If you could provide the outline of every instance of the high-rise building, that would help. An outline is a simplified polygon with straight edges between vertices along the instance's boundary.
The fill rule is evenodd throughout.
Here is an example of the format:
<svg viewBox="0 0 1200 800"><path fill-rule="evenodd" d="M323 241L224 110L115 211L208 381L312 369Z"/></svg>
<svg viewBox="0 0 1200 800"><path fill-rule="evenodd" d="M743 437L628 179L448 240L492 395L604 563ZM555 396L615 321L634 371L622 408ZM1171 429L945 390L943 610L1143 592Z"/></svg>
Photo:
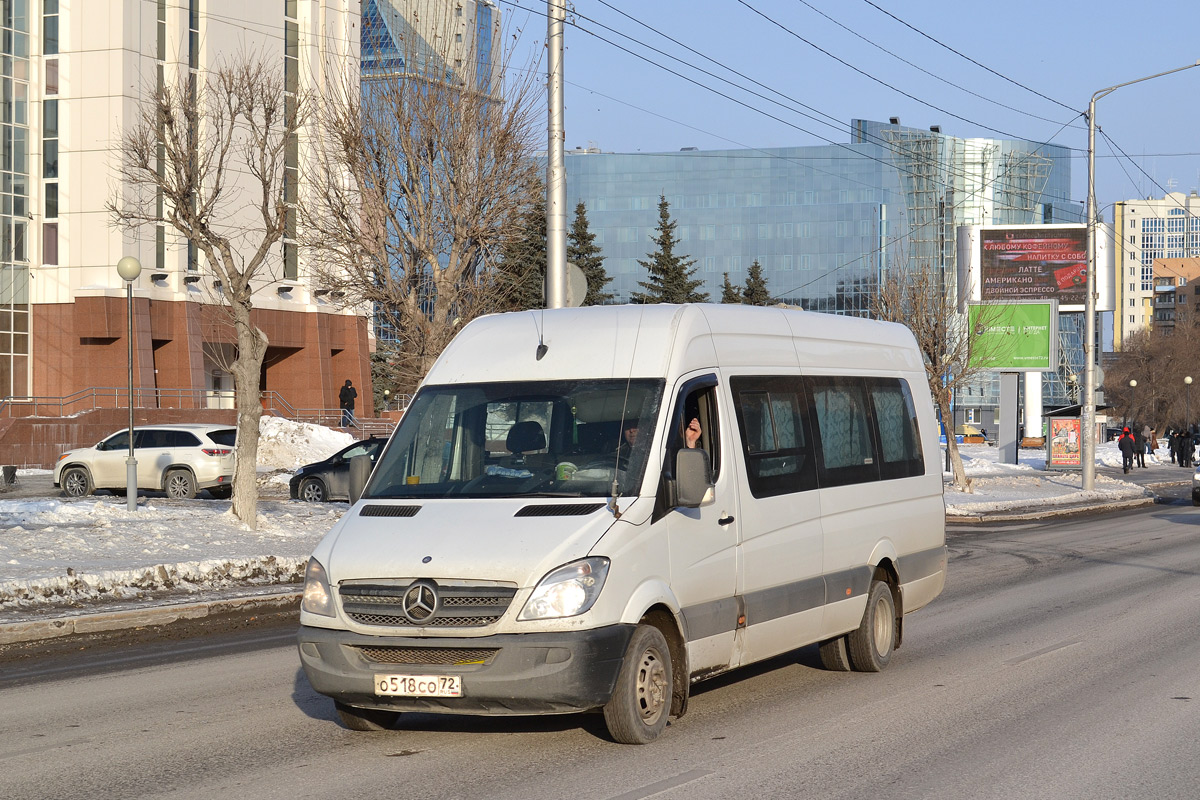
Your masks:
<svg viewBox="0 0 1200 800"><path fill-rule="evenodd" d="M289 85L317 89L330 64L358 75L359 0L289 0L247 3L236 0L87 0L0 0L3 52L0 62L0 142L0 396L64 397L89 388L123 386L127 371L126 286L114 267L123 256L137 256L143 269L133 285L134 387L203 398L202 404L230 407L232 380L225 370L229 336L213 334L204 311L222 303L206 260L168 224L144 226L131 235L118 228L106 206L122 196L118 176L121 136L158 85L172 85L180 75L194 74L199 85L206 70L242 57L275 58ZM307 283L304 255L296 250L293 227L270 255L267 273L255 296L254 321L271 341L263 372L263 389L276 391L294 408L335 408L337 388L346 378L370 386L366 318L318 296ZM304 152L295 150L287 155L292 170ZM293 147L308 147L302 135Z"/></svg>
<svg viewBox="0 0 1200 800"><path fill-rule="evenodd" d="M486 91L500 89L501 11L495 0L362 0L362 75L367 84L374 75L400 72L419 75L432 80L453 80Z"/></svg>
<svg viewBox="0 0 1200 800"><path fill-rule="evenodd" d="M1114 350L1122 350L1122 344L1130 335L1153 325L1155 317L1155 262L1159 259L1179 259L1200 257L1200 195L1193 191L1187 194L1174 192L1160 198L1134 199L1116 203L1114 214L1114 247L1116 258L1116 312L1114 316Z"/></svg>

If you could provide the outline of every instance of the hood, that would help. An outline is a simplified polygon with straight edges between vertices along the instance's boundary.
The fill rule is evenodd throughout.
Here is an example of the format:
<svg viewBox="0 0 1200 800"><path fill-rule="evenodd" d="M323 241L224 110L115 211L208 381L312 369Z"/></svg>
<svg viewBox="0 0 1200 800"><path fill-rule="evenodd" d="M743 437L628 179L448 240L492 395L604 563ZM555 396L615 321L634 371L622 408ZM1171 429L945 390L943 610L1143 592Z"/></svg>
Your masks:
<svg viewBox="0 0 1200 800"><path fill-rule="evenodd" d="M532 586L551 569L587 555L614 520L598 499L564 501L544 498L413 501L361 501L350 509L315 554L325 565L331 582L411 578L492 580L515 583L518 588ZM372 516L414 508L418 510L410 516ZM580 506L601 506L588 514L576 514Z"/></svg>

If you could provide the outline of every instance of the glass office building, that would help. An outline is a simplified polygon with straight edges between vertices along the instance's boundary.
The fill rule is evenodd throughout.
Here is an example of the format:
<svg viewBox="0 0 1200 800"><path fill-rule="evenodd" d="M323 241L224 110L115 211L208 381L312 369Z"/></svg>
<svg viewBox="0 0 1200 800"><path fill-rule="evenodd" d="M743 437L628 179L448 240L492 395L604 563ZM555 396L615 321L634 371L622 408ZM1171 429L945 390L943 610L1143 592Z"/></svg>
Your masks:
<svg viewBox="0 0 1200 800"><path fill-rule="evenodd" d="M692 259L711 301L719 303L725 273L734 285L744 284L749 266L757 259L774 299L818 312L865 314L874 288L887 270L927 264L944 272L947 291L956 291L958 271L955 237L959 225L1081 223L1080 204L1070 201L1070 153L1067 148L1024 140L962 139L931 129L904 128L896 118L887 123L852 120L847 144L798 147L704 151L692 148L662 153L605 153L592 149L566 152L568 210L582 200L612 283L605 288L625 303L647 277L638 260L646 260L654 248L660 195L667 199L680 244L676 251ZM1048 406L1066 404L1065 386L1052 378L1046 381ZM984 405L996 406L999 382L986 381L978 390ZM1061 326L1078 345L1082 351L1073 320Z"/></svg>

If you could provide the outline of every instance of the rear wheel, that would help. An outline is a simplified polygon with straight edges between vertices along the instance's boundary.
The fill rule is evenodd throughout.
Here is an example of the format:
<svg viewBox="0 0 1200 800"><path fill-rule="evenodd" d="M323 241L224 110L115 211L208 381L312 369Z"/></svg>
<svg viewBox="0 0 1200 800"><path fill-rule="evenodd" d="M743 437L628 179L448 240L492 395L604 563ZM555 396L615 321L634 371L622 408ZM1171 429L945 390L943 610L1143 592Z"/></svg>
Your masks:
<svg viewBox="0 0 1200 800"><path fill-rule="evenodd" d="M825 670L843 672L851 670L847 644L847 637L843 635L838 637L820 642L819 651L821 663Z"/></svg>
<svg viewBox="0 0 1200 800"><path fill-rule="evenodd" d="M880 672L889 662L895 645L897 629L894 600L888 584L875 580L871 584L866 608L860 627L848 635L848 653L852 667L859 672Z"/></svg>
<svg viewBox="0 0 1200 800"><path fill-rule="evenodd" d="M307 502L324 502L327 498L327 494L323 482L316 478L306 478L301 483L298 490L298 498Z"/></svg>
<svg viewBox="0 0 1200 800"><path fill-rule="evenodd" d="M368 732L388 730L394 725L399 716L399 712L386 710L362 708L348 705L335 701L335 706L342 724L351 730Z"/></svg>
<svg viewBox="0 0 1200 800"><path fill-rule="evenodd" d="M611 700L604 706L603 712L609 732L617 742L625 744L648 744L657 738L667 723L671 706L673 675L669 646L660 630L648 625L641 625L636 628L625 655Z"/></svg>
<svg viewBox="0 0 1200 800"><path fill-rule="evenodd" d="M60 480L60 484L64 493L70 497L81 497L89 495L93 492L94 488L90 474L85 467L71 467L63 471Z"/></svg>
<svg viewBox="0 0 1200 800"><path fill-rule="evenodd" d="M173 499L193 499L196 494L195 480L190 472L184 469L176 469L167 473L165 484L165 489L168 496Z"/></svg>

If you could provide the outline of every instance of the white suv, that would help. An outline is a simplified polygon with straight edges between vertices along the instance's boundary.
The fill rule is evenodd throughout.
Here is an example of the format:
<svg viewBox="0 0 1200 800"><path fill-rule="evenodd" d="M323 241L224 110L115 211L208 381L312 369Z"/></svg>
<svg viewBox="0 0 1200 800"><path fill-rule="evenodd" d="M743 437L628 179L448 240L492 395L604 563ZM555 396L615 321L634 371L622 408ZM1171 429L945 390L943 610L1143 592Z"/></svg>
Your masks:
<svg viewBox="0 0 1200 800"><path fill-rule="evenodd" d="M139 490L165 491L170 498L185 499L194 497L198 490L206 489L215 497L221 499L231 497L235 455L234 447L236 428L228 425L185 424L134 427L134 456L137 461L137 480ZM66 496L79 497L89 495L96 489L109 489L121 495L127 488L128 428L111 435L93 447L68 451L60 456L54 471L54 485L61 488Z"/></svg>

